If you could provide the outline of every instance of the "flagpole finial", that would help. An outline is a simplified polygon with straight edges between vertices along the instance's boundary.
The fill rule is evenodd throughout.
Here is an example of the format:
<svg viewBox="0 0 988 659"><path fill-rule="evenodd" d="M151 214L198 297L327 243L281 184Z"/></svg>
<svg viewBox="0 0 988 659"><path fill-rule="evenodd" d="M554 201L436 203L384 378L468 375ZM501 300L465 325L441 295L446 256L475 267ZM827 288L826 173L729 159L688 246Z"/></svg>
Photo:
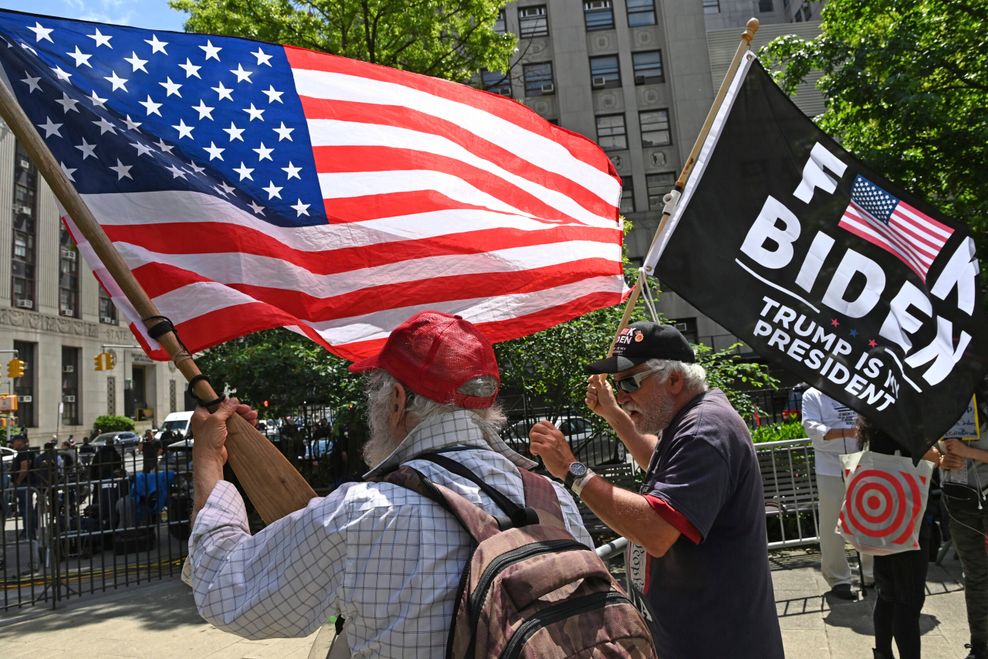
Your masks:
<svg viewBox="0 0 988 659"><path fill-rule="evenodd" d="M758 19L753 17L748 20L746 24L746 29L741 37L744 40L750 45L750 44L760 27L760 23Z"/></svg>

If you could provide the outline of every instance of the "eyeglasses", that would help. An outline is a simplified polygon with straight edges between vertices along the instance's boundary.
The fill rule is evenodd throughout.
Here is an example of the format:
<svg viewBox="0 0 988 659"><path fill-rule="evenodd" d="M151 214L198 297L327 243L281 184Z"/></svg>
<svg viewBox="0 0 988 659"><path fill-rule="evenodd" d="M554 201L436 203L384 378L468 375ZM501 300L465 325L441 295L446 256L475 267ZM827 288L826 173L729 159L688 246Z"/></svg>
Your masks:
<svg viewBox="0 0 988 659"><path fill-rule="evenodd" d="M662 369L652 369L640 372L619 380L615 380L615 386L622 391L626 393L633 393L639 390L642 382L652 375L659 373Z"/></svg>

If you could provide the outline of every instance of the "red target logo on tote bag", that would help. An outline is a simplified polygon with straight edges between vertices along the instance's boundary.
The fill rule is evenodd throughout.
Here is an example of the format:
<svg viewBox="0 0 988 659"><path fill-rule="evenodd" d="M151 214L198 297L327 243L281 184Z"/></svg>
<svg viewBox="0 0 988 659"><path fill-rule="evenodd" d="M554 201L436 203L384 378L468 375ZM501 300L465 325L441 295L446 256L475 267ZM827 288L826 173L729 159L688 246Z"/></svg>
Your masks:
<svg viewBox="0 0 988 659"><path fill-rule="evenodd" d="M933 465L923 459L915 467L910 458L864 451L840 456L844 467L845 493L836 531L863 554L884 555L919 549L918 538L927 501L928 491Z"/></svg>

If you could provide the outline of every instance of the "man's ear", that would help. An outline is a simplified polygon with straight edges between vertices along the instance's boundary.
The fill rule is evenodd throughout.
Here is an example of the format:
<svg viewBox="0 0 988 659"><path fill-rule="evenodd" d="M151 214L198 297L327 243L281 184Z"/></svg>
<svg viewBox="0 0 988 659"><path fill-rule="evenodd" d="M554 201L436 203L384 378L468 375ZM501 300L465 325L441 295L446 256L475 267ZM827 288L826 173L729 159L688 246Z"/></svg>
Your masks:
<svg viewBox="0 0 988 659"><path fill-rule="evenodd" d="M685 382L682 373L677 370L672 370L668 377L667 384L670 394L677 397L683 390Z"/></svg>
<svg viewBox="0 0 988 659"><path fill-rule="evenodd" d="M397 382L393 384L391 396L389 402L389 422L392 428L404 430L407 396L404 387Z"/></svg>

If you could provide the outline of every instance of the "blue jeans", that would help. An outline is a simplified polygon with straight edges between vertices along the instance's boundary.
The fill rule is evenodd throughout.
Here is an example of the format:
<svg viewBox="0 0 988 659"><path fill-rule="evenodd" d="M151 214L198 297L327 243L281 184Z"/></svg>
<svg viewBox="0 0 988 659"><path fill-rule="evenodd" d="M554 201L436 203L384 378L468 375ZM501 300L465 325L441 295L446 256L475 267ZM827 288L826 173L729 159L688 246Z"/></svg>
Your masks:
<svg viewBox="0 0 988 659"><path fill-rule="evenodd" d="M16 487L16 494L19 512L21 519L21 532L24 537L34 538L38 524L37 514L37 510L34 497L35 493L33 489L22 487Z"/></svg>

